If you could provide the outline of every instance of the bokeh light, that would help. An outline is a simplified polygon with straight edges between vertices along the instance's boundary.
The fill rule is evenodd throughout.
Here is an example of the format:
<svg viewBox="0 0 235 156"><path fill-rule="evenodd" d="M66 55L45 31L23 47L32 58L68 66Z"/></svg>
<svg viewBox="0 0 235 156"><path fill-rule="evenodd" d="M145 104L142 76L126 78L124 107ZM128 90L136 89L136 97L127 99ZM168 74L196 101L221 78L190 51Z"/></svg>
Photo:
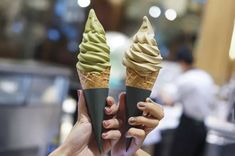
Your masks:
<svg viewBox="0 0 235 156"><path fill-rule="evenodd" d="M161 14L161 11L159 7L157 6L151 6L149 10L149 12L150 16L154 18L158 18Z"/></svg>
<svg viewBox="0 0 235 156"><path fill-rule="evenodd" d="M177 15L176 11L173 9L167 9L165 13L165 17L169 20L172 21L176 19Z"/></svg>
<svg viewBox="0 0 235 156"><path fill-rule="evenodd" d="M89 0L77 0L77 2L79 6L84 8L89 6L91 1Z"/></svg>

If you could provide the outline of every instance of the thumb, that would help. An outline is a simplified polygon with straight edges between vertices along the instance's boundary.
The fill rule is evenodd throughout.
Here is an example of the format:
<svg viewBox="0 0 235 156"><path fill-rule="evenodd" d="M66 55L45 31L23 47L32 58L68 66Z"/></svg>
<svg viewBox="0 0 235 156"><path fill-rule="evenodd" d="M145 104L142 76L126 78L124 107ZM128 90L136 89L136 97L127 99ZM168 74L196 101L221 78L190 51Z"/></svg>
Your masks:
<svg viewBox="0 0 235 156"><path fill-rule="evenodd" d="M90 117L89 117L87 109L85 100L84 95L82 90L78 90L77 94L78 94L79 101L78 102L78 121L82 120L84 122L90 122Z"/></svg>
<svg viewBox="0 0 235 156"><path fill-rule="evenodd" d="M119 120L120 118L124 123L126 114L125 109L125 103L126 93L122 92L121 94L120 92L119 99L119 108L117 116Z"/></svg>

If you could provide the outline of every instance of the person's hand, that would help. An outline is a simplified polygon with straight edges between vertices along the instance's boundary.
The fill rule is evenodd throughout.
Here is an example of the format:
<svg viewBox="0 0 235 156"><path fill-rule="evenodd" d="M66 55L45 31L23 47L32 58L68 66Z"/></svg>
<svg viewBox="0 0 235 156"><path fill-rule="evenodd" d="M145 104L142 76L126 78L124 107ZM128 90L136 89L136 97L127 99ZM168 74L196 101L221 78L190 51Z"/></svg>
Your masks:
<svg viewBox="0 0 235 156"><path fill-rule="evenodd" d="M127 120L130 125L140 128L135 128L133 127L128 130L126 134L125 133L125 125L121 123L120 130L122 134L122 135L120 139L114 147L112 148L111 153L112 156L118 156L123 155L121 156L144 155L149 155L147 154L143 154L144 152L140 150L141 145L142 145L144 140L149 133L158 125L160 120L163 118L164 114L163 110L161 106L155 103L149 98L148 99L147 97L146 102L140 102L137 104L137 108L142 111L143 111L143 116L131 117ZM117 116L118 120L123 122L124 123L126 115L125 104L125 93L121 93L119 99L119 110ZM129 148L126 152L126 144L125 142L126 138L130 138L131 137L133 138Z"/></svg>
<svg viewBox="0 0 235 156"><path fill-rule="evenodd" d="M115 102L113 98L109 96L108 98L107 96L107 105L104 110L106 115L105 118L106 120L103 121L103 126L106 131L102 133L103 143L103 148L102 152L103 152L101 155L106 155L117 142L120 138L121 136L121 132L118 130L120 125L119 121L116 119L116 115L118 110L118 106ZM81 153L81 156L87 155L88 152L93 152L93 155L96 156L100 155L97 145L96 144L94 135L93 134L88 145L88 150L89 151L85 150Z"/></svg>
<svg viewBox="0 0 235 156"><path fill-rule="evenodd" d="M84 96L82 91L79 91L78 94L79 98L78 107L79 112L78 115L78 120L62 145L58 147L55 151L50 154L50 156L95 156L100 155L97 145L96 144L94 136L92 132L92 127L89 115L88 114L85 102ZM116 129L119 128L119 124L118 120L114 118L117 112L118 108L118 106L114 104L113 98L109 97L107 99L107 105L104 110L109 119L103 121L103 125L104 127L107 131L103 133L102 134L102 138L104 139L103 146L103 152L101 155L107 153L117 141L120 138L121 134L119 130Z"/></svg>

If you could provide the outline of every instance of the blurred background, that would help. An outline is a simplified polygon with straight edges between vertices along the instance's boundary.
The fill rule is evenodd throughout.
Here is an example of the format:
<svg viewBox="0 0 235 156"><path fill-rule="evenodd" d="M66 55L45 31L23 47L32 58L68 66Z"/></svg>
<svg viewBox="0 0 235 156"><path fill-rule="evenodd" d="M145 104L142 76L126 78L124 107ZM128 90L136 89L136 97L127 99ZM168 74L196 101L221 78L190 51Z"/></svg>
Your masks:
<svg viewBox="0 0 235 156"><path fill-rule="evenodd" d="M235 78L234 74L235 70L235 0L229 0L136 0L0 0L0 156L44 156L51 152L64 140L76 121L77 117L77 90L81 88L76 69L77 56L87 15L90 8L94 8L99 19L106 31L107 41L111 50L111 59L112 67L110 83L110 95L117 99L119 93L125 89L125 68L121 65L123 54L130 45L132 37L137 31L141 24L143 16L148 16L155 30L155 36L163 59L162 68L152 92L151 98L163 106L165 113L165 118L160 122L159 127L149 134L144 144L143 148L152 155L159 156L177 156L181 148L190 149L180 156L232 156L235 152ZM181 89L185 91L185 96L179 95ZM195 105L187 102L187 98L194 101ZM181 140L183 134L188 134ZM203 113L199 111L209 109ZM173 148L178 143L177 149Z"/></svg>

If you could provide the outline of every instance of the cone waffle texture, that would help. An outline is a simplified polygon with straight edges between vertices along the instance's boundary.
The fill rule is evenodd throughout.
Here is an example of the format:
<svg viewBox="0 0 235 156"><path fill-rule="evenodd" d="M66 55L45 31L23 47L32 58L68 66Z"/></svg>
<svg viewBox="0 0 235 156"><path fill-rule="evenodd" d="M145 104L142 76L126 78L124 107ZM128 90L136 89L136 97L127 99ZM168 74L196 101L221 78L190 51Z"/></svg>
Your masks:
<svg viewBox="0 0 235 156"><path fill-rule="evenodd" d="M134 87L148 90L152 90L152 88L155 82L158 75L160 69L155 72L152 72L150 73L146 76L142 76L136 73L133 69L129 68L127 68L126 71L126 86Z"/></svg>
<svg viewBox="0 0 235 156"><path fill-rule="evenodd" d="M107 68L107 69L100 73L94 72L82 72L78 70L77 70L79 75L80 81L81 84L83 89L101 88L108 88L109 84L109 78L110 72L110 68Z"/></svg>

